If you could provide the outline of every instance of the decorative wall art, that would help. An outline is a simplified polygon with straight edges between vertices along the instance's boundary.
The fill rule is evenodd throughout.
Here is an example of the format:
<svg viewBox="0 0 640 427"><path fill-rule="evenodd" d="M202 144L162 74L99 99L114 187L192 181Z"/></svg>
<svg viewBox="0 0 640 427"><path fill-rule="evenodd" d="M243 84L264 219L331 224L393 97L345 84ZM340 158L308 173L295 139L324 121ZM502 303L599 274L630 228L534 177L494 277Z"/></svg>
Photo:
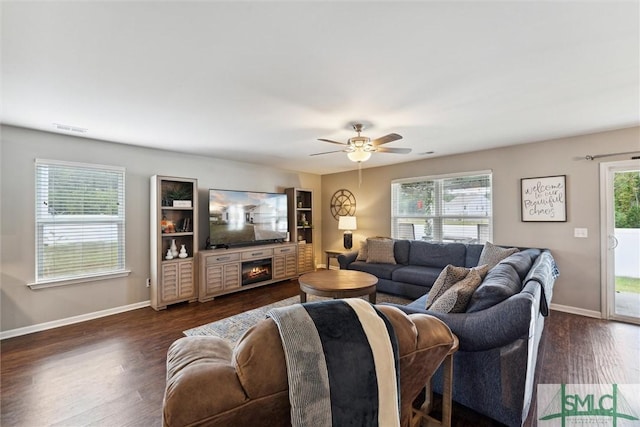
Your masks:
<svg viewBox="0 0 640 427"><path fill-rule="evenodd" d="M355 197L349 190L345 189L338 189L333 195L330 202L330 206L332 215L337 221L340 216L351 216L355 215L356 207L356 202Z"/></svg>
<svg viewBox="0 0 640 427"><path fill-rule="evenodd" d="M566 222L566 175L544 177L526 178L521 178L521 218L523 222Z"/></svg>

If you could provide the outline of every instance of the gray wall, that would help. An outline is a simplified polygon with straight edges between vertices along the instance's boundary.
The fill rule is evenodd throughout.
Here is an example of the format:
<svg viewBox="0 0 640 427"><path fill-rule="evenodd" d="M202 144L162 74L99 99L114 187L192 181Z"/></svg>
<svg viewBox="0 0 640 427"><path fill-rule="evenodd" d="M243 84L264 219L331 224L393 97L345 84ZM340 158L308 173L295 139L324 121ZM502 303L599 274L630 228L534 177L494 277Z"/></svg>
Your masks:
<svg viewBox="0 0 640 427"><path fill-rule="evenodd" d="M440 157L390 166L362 170L362 185L358 185L358 171L326 175L322 176L322 215L327 219L321 233L324 249L342 248L342 235L329 211L328 201L337 189L344 188L351 190L356 196L358 229L354 234L354 246L357 250L360 239L375 235L390 235L390 183L392 179L482 170L493 170L494 231L492 240L498 244L551 248L562 274L556 284L553 303L583 310L600 312L600 236L599 161L627 160L630 156L620 156L592 161L583 160L585 155L635 151L640 150L640 127L626 129L476 152L460 155ZM567 223L526 223L520 221L520 178L566 174L567 178ZM588 238L574 238L573 234L576 227L588 228Z"/></svg>
<svg viewBox="0 0 640 427"><path fill-rule="evenodd" d="M3 126L0 153L0 225L1 229L0 260L1 332L146 301L150 298L144 282L149 274L149 177L154 174L193 177L199 179L200 199L206 200L208 187L263 191L278 191L295 186L314 189L315 206L320 207L314 216L317 232L314 243L317 263L326 263L320 248L342 248L342 235L329 211L329 200L336 189L347 188L357 197L358 230L354 234L354 242L369 235L390 235L390 180L398 178L492 169L494 182L494 243L551 248L562 270L554 293L554 303L591 311L600 311L599 161L582 161L585 154L621 152L640 149L640 127L445 157L440 157L385 167L362 170L363 183L358 187L358 171L321 176L280 170L261 166L136 147L62 135ZM35 261L34 194L34 158L41 158L125 166L127 183L127 267L133 271L129 277L32 291L25 285L34 280ZM564 223L524 223L520 221L519 198L520 178L567 174L568 221ZM200 241L202 246L207 235L206 204L200 203ZM589 228L588 239L573 238L574 227ZM602 161L622 160L627 157L611 157Z"/></svg>
<svg viewBox="0 0 640 427"><path fill-rule="evenodd" d="M200 241L201 249L208 234L207 211L208 188L216 188L274 192L281 192L287 187L301 187L315 189L316 206L319 206L321 176L276 169L245 163L240 163L131 146L6 126L1 126L2 135L0 151L1 227L0 279L1 315L0 332L143 302L149 300L149 291L145 283L149 273L149 198L150 176L156 174L198 178L200 207ZM98 281L46 289L32 290L26 286L35 279L34 174L34 161L37 158L126 166L126 266L132 273L126 278ZM314 242L317 259L321 259L321 240L318 232ZM321 229L322 218L319 211L314 216L317 229Z"/></svg>

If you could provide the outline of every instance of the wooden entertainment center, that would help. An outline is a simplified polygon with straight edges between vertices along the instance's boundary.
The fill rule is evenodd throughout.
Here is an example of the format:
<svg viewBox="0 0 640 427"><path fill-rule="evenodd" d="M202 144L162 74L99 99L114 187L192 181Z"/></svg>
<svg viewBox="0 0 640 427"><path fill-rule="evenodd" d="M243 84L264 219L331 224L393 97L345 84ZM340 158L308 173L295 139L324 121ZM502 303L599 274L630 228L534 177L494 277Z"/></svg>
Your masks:
<svg viewBox="0 0 640 427"><path fill-rule="evenodd" d="M297 263L297 244L289 242L237 248L204 250L199 252L199 293L198 300L202 302L211 301L214 297L270 284L276 282L296 278L298 274Z"/></svg>
<svg viewBox="0 0 640 427"><path fill-rule="evenodd" d="M262 236L264 244L248 246L238 246L222 249L199 250L198 237L198 190L197 179L154 175L151 179L151 198L150 227L151 241L150 304L156 310L164 309L171 304L187 301L207 302L218 296L271 284L277 282L296 278L301 274L315 270L313 247L313 190L296 188L286 188L288 214L285 220L292 241L281 241L276 238L267 239L268 232L281 231L268 229ZM243 219L253 224L254 218L250 215Z"/></svg>

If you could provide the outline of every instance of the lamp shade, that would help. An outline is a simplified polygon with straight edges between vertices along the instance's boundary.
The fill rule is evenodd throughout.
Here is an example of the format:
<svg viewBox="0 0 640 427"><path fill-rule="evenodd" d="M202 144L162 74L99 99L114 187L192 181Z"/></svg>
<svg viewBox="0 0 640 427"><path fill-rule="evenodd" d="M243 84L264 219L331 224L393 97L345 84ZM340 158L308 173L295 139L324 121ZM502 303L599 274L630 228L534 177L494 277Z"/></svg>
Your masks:
<svg viewBox="0 0 640 427"><path fill-rule="evenodd" d="M355 216L340 216L339 218L338 229L341 230L355 230L357 229L357 225L356 218Z"/></svg>
<svg viewBox="0 0 640 427"><path fill-rule="evenodd" d="M347 156L351 161L356 162L363 162L368 160L371 156L371 152L362 150L363 149L358 149L355 151L347 153Z"/></svg>

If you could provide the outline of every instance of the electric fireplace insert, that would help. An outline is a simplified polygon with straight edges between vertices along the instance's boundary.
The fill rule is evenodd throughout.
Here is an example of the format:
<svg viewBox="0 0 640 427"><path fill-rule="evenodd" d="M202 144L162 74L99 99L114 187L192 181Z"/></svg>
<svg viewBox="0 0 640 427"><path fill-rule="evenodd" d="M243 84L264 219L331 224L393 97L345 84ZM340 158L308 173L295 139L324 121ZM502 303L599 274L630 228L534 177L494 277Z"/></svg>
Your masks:
<svg viewBox="0 0 640 427"><path fill-rule="evenodd" d="M242 264L242 286L260 282L272 279L272 261L269 257L268 259L263 259L244 262Z"/></svg>

